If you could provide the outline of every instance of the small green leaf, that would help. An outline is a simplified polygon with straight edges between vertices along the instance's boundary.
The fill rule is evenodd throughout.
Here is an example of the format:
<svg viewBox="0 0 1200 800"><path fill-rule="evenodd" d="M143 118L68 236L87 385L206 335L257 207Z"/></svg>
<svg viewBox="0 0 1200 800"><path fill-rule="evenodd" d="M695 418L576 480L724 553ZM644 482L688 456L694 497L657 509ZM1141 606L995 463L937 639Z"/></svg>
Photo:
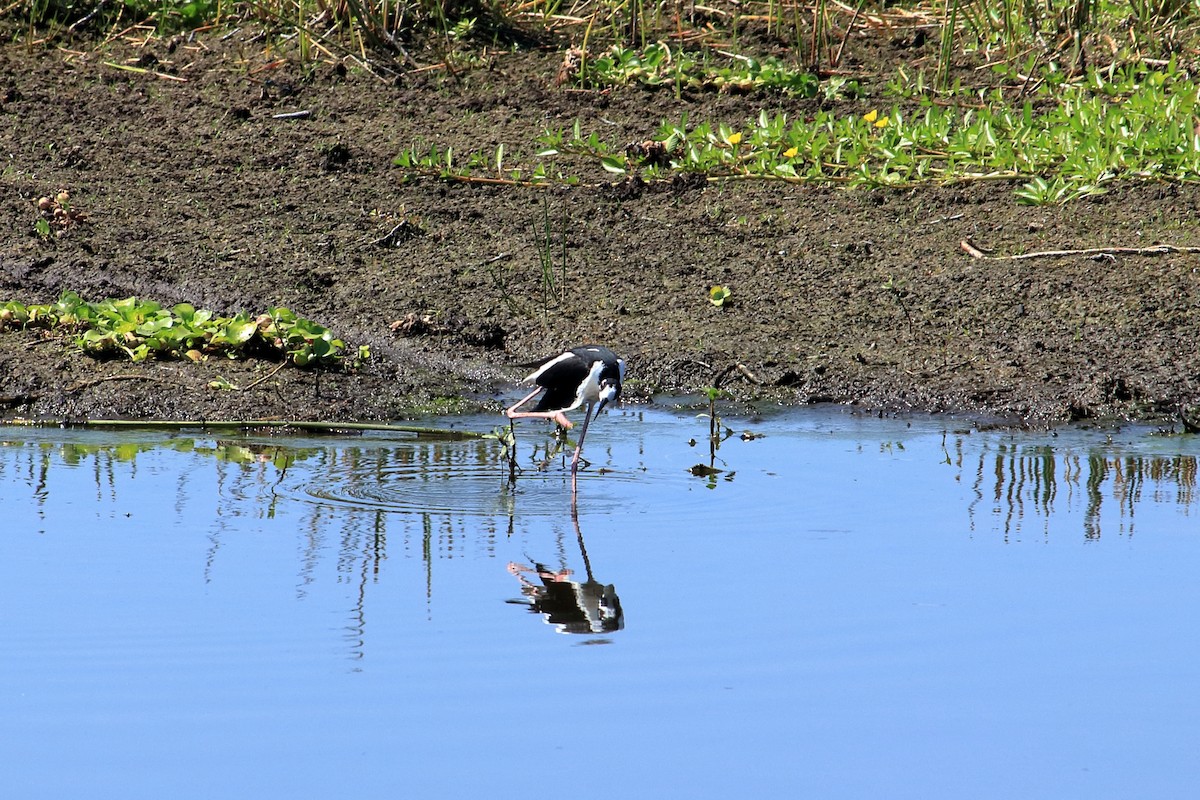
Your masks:
<svg viewBox="0 0 1200 800"><path fill-rule="evenodd" d="M231 320L226 327L225 337L230 343L237 344L242 344L248 341L254 334L257 330L257 326L253 320Z"/></svg>
<svg viewBox="0 0 1200 800"><path fill-rule="evenodd" d="M622 175L626 173L625 164L625 160L623 156L605 156L601 158L601 165L605 171Z"/></svg>

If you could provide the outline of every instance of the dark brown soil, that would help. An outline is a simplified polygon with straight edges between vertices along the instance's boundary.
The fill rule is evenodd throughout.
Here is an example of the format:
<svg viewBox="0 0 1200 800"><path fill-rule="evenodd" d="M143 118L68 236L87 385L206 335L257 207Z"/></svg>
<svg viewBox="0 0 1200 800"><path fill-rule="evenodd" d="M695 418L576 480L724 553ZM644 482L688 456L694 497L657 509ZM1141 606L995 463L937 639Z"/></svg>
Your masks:
<svg viewBox="0 0 1200 800"><path fill-rule="evenodd" d="M581 188L536 189L404 180L391 161L414 142L530 154L542 130L574 123L617 141L644 141L664 118L743 122L764 107L802 117L816 102L708 93L676 99L670 90L567 91L553 86L560 57L551 51L496 55L455 79L433 70L390 82L323 63L310 71L284 63L246 33L224 39L81 46L79 53L9 44L0 49L0 301L48 302L69 288L90 299L133 295L231 312L284 305L373 350L370 365L359 372L287 369L243 392L208 388L217 375L245 388L277 365L212 359L204 363L97 361L76 351L69 338L28 331L0 333L0 414L12 418L299 418L340 420L397 418L438 397L496 398L521 373L511 366L575 343L603 342L629 361L627 400L702 390L735 363L724 384L736 397L855 404L868 408L971 412L1041 422L1084 417L1173 416L1178 406L1200 403L1200 257L1182 253L977 260L959 246L964 238L997 255L1064 249L1196 245L1200 187L1141 183L1063 207L1025 208L1004 182L898 191L701 182L648 186L593 174ZM34 231L37 198L65 188L86 219L45 240ZM548 213L557 270L565 233L566 277L545 297L538 241ZM733 300L722 309L707 301L712 284L730 286ZM183 82L115 69L133 60ZM913 58L899 45L878 58ZM308 117L276 120L272 115L301 110ZM846 112L872 107L859 99Z"/></svg>

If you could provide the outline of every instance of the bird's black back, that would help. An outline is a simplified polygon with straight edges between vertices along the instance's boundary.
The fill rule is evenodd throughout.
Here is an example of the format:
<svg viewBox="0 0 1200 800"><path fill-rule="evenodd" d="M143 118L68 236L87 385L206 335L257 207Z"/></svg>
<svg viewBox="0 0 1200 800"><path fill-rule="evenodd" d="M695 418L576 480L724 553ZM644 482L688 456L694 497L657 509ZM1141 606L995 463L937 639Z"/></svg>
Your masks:
<svg viewBox="0 0 1200 800"><path fill-rule="evenodd" d="M620 361L614 352L604 346L588 345L574 348L561 354L545 358L525 366L535 368L535 383L546 389L535 407L534 411L546 411L568 408L574 405L581 386L591 371L593 364L597 361L604 363L598 380L614 383L619 387L621 378Z"/></svg>
<svg viewBox="0 0 1200 800"><path fill-rule="evenodd" d="M547 390L541 395L533 410L537 412L567 409L574 405L577 394L576 387L562 386L547 386Z"/></svg>

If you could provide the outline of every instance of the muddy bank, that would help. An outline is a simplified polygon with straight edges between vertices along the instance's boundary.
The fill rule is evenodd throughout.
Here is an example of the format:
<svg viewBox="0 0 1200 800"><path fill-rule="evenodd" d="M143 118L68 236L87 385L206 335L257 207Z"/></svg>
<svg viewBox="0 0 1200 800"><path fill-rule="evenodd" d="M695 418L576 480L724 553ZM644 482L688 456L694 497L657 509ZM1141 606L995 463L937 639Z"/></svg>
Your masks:
<svg viewBox="0 0 1200 800"><path fill-rule="evenodd" d="M573 123L631 143L651 136L662 119L743 121L764 108L803 117L813 101L624 89L607 94L554 88L555 53L504 54L456 81L430 74L393 84L323 64L311 73L283 63L263 72L268 56L236 38L168 47L166 42L80 54L0 48L0 298L47 303L69 288L91 299L139 295L167 304L185 301L224 313L283 305L372 350L372 362L359 372L280 370L271 362L122 362L82 356L65 338L27 331L0 334L0 414L9 417L76 417L389 419L465 397L487 403L520 375L513 365L578 342L602 342L628 357L627 399L699 391L736 363L726 386L734 396L792 403L836 402L882 409L971 412L1037 422L1108 417L1173 418L1178 407L1200 404L1200 256L1186 252L1081 254L1012 260L1003 256L1041 251L1197 245L1198 187L1136 184L1064 207L1018 206L1010 185L995 183L901 191L683 182L658 186L616 182L598 173L576 188L533 189L405 180L391 161L414 142L532 153L541 130ZM36 233L36 198L65 187L86 219L45 237ZM106 67L150 53L157 70L187 82ZM553 286L544 277L539 243L548 228L553 244ZM731 302L718 309L707 298L714 283L731 288ZM995 259L973 259L959 244L966 238ZM210 389L218 376L242 390Z"/></svg>

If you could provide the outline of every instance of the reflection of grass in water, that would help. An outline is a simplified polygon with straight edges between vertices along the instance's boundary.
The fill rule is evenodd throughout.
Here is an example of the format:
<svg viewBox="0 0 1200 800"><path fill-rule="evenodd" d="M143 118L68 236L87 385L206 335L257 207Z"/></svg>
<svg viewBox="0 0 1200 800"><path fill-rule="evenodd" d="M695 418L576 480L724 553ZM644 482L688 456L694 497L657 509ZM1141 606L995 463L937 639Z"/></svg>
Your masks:
<svg viewBox="0 0 1200 800"><path fill-rule="evenodd" d="M967 508L972 530L976 528L979 506L989 499L994 513L1002 518L1002 530L1005 538L1020 533L1028 508L1034 515L1042 517L1045 532L1064 492L1068 508L1077 497L1083 500L1083 532L1086 539L1099 539L1102 535L1100 516L1105 499L1115 501L1120 511L1119 533L1134 533L1135 511L1149 482L1154 499L1162 503L1164 487L1172 490L1177 505L1192 506L1197 501L1196 486L1199 459L1193 455L1152 456L1130 455L1123 456L1095 450L1082 454L1046 446L1029 447L1002 444L993 452L985 446L980 452L973 486L976 497ZM961 440L957 449L961 458Z"/></svg>
<svg viewBox="0 0 1200 800"><path fill-rule="evenodd" d="M50 474L57 468L68 467L72 473L83 468L89 469L98 493L104 490L115 495L121 476L136 477L139 458L160 450L211 460L220 485L226 473L221 465L235 465L234 475L258 475L257 481L266 486L264 470L273 470L276 476L269 483L276 486L293 464L313 457L321 451L316 448L299 448L276 443L178 437L150 440L103 442L8 442L0 450L15 449L16 473L32 475L32 496L40 506L50 501L53 483L70 483L72 479L65 473L53 482ZM183 476L197 473L195 466L180 470L182 491ZM0 462L0 479L7 464ZM266 509L268 516L274 515L274 507Z"/></svg>
<svg viewBox="0 0 1200 800"><path fill-rule="evenodd" d="M271 463L279 469L285 469L294 463L311 457L319 451L314 448L296 448L284 445L238 442L230 440L201 440L174 437L162 440L95 444L71 442L40 445L44 451L57 453L65 465L77 466L90 459L106 456L115 462L135 462L138 455L158 450L168 450L181 453L190 453L236 464ZM203 442L216 442L210 446Z"/></svg>
<svg viewBox="0 0 1200 800"><path fill-rule="evenodd" d="M118 514L137 517L140 532L181 531L179 558L200 557L205 581L237 567L245 553L238 544L251 531L283 535L283 569L295 569L295 595L303 599L320 583L351 586L347 611L352 653L360 656L368 633L364 622L371 592L389 556L420 560L425 574L423 595L432 599L438 589L433 562L460 558L471 552L494 558L497 540L524 534L529 522L515 513L513 493L505 491L494 444L477 437L473 441L419 440L396 441L332 439L296 446L288 439L141 435L135 441L115 435L107 441L48 441L11 439L0 447L0 492L10 501L58 511L50 516L61 525L77 493L97 499L94 521L86 514L68 518L103 536L117 531L104 522ZM407 506L359 503L350 495L376 485L395 493L391 500L407 500ZM327 502L304 493L326 488L343 497ZM445 500L447 509L420 506L430 498ZM286 518L283 528L266 526L264 520ZM25 499L12 496L27 485L31 490Z"/></svg>

